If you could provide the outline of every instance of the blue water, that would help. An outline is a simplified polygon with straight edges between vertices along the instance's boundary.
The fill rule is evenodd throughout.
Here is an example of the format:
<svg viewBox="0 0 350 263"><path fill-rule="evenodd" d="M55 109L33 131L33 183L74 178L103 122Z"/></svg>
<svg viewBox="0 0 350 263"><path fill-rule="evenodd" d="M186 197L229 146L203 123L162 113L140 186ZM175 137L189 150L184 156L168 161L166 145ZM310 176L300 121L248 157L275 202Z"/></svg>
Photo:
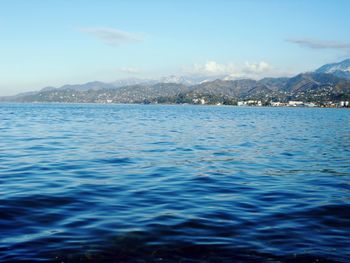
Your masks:
<svg viewBox="0 0 350 263"><path fill-rule="evenodd" d="M350 111L338 109L208 107L196 106L111 105L0 104L0 262L333 262L350 262Z"/></svg>

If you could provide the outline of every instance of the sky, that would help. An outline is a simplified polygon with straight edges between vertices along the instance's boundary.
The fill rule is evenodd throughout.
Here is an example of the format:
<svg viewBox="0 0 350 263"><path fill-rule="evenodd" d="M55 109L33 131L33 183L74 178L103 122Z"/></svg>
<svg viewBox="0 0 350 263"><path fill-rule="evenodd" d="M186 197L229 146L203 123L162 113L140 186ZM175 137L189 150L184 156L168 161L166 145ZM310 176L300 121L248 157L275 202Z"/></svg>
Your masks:
<svg viewBox="0 0 350 263"><path fill-rule="evenodd" d="M203 76L227 75L233 78L252 78L257 79L265 77L291 76L300 72L311 71L327 63L337 62L350 57L350 1L332 0L199 0L66 0L0 0L0 96L16 94L22 92L36 90L49 86L57 87L67 84L83 83L95 80L109 82L125 78L157 78L170 75Z"/></svg>

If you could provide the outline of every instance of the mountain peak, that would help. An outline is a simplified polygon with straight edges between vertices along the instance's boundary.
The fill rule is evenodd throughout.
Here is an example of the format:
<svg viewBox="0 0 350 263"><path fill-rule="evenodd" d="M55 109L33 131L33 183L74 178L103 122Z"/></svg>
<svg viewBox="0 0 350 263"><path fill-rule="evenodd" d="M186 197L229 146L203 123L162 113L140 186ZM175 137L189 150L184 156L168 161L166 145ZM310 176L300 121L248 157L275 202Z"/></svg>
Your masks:
<svg viewBox="0 0 350 263"><path fill-rule="evenodd" d="M350 58L348 58L346 59L339 63L345 63L350 64Z"/></svg>
<svg viewBox="0 0 350 263"><path fill-rule="evenodd" d="M349 58L340 62L328 64L324 65L316 70L315 72L318 73L327 73L332 74L339 77L350 79L350 58Z"/></svg>

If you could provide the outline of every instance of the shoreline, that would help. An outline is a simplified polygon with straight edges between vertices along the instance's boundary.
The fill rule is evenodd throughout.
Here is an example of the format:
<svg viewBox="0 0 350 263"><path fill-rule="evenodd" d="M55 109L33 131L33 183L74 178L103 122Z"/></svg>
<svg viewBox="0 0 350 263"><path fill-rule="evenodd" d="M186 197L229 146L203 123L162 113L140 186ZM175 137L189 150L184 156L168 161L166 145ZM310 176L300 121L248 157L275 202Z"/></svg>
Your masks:
<svg viewBox="0 0 350 263"><path fill-rule="evenodd" d="M249 108L311 108L317 108L338 109L350 109L350 107L342 107L328 106L330 107L324 106L286 106L288 105L280 106L274 106L268 105L270 106L260 105L262 106L254 105L231 105L219 104L221 105L213 104L200 104L178 103L169 104L165 103L111 103L89 102L18 102L0 101L0 105L9 104L28 104L39 105L37 104L52 105L56 104L65 105L75 105L73 104L82 105L114 105L112 106L119 105L137 105L154 106L158 105L163 106L195 106L204 107L208 106L211 107L226 107Z"/></svg>

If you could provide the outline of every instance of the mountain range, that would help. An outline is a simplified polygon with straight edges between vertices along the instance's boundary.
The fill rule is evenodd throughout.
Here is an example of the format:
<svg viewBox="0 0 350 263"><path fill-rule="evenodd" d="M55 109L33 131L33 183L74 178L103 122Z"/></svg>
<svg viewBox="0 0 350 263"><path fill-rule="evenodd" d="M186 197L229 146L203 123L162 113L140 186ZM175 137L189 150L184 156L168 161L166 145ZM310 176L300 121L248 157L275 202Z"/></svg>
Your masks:
<svg viewBox="0 0 350 263"><path fill-rule="evenodd" d="M322 104L332 101L339 101L350 100L350 58L339 63L327 64L317 69L313 72L302 73L290 78L285 77L279 78L266 78L259 80L248 79L228 80L224 77L217 79L195 76L171 76L157 80L147 79L126 79L108 83L97 81L73 85L65 85L58 88L48 87L36 92L29 92L7 97L1 97L0 101L27 102L51 102L114 103L194 103L200 100L210 104L236 104L238 100L260 100L264 102L277 101L285 102L291 100L310 101Z"/></svg>

